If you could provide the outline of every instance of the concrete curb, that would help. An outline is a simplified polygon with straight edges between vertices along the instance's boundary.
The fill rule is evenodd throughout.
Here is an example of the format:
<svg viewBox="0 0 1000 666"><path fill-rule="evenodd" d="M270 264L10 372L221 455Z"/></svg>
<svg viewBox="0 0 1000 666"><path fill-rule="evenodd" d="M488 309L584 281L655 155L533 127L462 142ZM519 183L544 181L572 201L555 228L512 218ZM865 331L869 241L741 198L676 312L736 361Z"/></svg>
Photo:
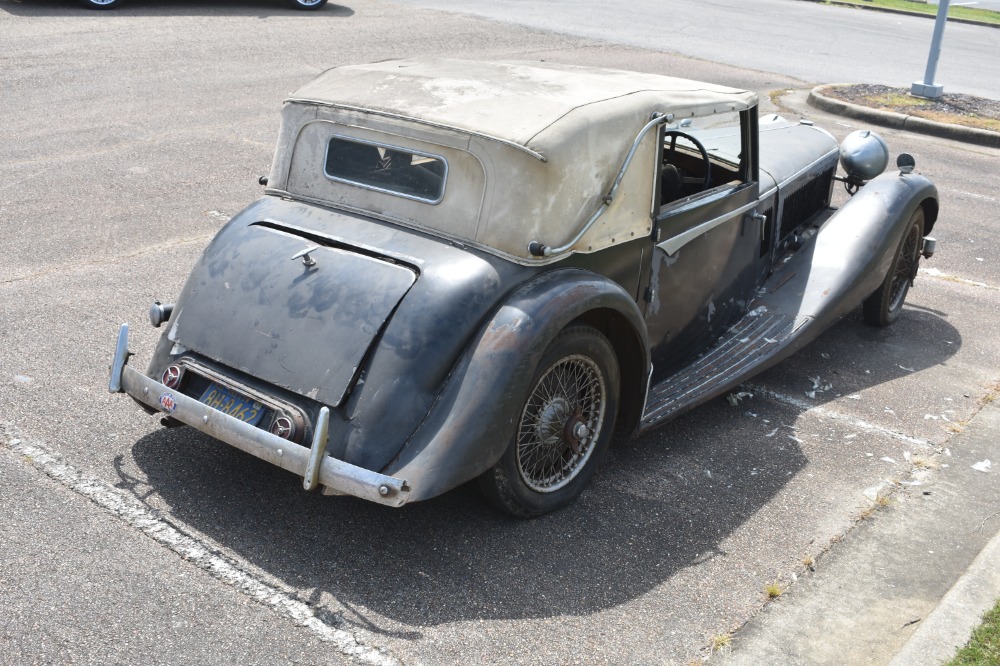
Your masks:
<svg viewBox="0 0 1000 666"><path fill-rule="evenodd" d="M989 147L1000 148L1000 133L991 131L937 122L914 116L864 107L827 96L825 90L838 85L851 85L849 84L826 84L812 88L807 99L808 104L824 111L893 128Z"/></svg>
<svg viewBox="0 0 1000 666"><path fill-rule="evenodd" d="M845 2L837 0L806 0L815 3L854 8L871 11L877 11L885 13L891 13L924 18L936 19L936 14L932 14L893 8L876 6L870 6L852 2ZM989 23L972 19L959 18L955 17L948 17L947 22L961 23L991 28L1000 28L1000 24Z"/></svg>
<svg viewBox="0 0 1000 666"><path fill-rule="evenodd" d="M918 664L938 664L953 658L958 649L964 646L986 612L990 610L996 602L996 596L1000 588L1000 536L998 532L982 550L975 560L918 628L904 647L888 666L912 666Z"/></svg>

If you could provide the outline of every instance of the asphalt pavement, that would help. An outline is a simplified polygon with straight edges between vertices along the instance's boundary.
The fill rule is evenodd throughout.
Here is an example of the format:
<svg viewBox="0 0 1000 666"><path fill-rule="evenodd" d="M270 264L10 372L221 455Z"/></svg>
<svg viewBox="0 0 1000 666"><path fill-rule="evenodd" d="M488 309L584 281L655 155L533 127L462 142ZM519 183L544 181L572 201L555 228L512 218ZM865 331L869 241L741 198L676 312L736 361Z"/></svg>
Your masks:
<svg viewBox="0 0 1000 666"><path fill-rule="evenodd" d="M873 617L892 647L871 654L899 655L915 633L955 614L947 590L990 589L963 574L992 553L986 546L999 518L991 514L987 487L997 475L996 418L986 400L1000 380L996 191L982 175L996 170L997 150L890 127L883 132L893 150L911 151L942 193L938 256L925 264L900 320L889 330L872 330L852 314L790 360L755 380L737 407L722 398L610 453L593 485L573 507L533 522L499 517L469 486L395 512L354 500L304 493L295 477L186 429L163 430L126 398L106 392L107 366L119 322L141 323L152 299L174 299L201 250L227 218L259 195L257 177L268 171L282 97L328 66L418 55L549 60L665 73L749 88L760 93L764 113L778 110L768 93L795 90L785 101L840 138L864 124L805 104L814 81L642 48L374 0L301 14L270 0L134 0L117 12L85 12L69 0L0 0L0 220L0 510L0 663L158 663L688 663L704 658L715 635L734 635L732 658L753 654L753 639L783 645L778 660L814 662L807 640L776 619L786 608L823 609L843 581L884 560L884 578L860 577L907 611L902 630ZM136 324L132 343L141 367L160 331ZM808 398L811 377L821 376L836 388ZM793 33L797 24L777 11L765 21ZM768 603L762 590L775 580L788 591ZM907 562L926 576L890 574ZM871 590L852 589L849 596L874 603ZM956 523L952 532L936 531L930 520ZM906 606L891 592L914 588ZM833 9L812 5L808 12L831 17ZM991 458L989 473L971 467Z"/></svg>

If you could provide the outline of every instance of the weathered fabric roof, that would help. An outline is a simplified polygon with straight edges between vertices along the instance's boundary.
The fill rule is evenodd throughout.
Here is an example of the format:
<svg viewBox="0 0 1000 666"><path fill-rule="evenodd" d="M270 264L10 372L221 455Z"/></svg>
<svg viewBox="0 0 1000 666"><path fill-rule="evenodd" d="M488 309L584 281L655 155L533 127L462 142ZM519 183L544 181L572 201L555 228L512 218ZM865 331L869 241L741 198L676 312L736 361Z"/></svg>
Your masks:
<svg viewBox="0 0 1000 666"><path fill-rule="evenodd" d="M753 92L665 76L608 69L587 68L544 62L483 62L441 59L425 60L398 60L330 69L294 93L287 101L368 110L476 133L532 149L533 139L572 114L577 123L593 114L592 122L603 123L623 113L658 111L683 117L749 108L758 100Z"/></svg>

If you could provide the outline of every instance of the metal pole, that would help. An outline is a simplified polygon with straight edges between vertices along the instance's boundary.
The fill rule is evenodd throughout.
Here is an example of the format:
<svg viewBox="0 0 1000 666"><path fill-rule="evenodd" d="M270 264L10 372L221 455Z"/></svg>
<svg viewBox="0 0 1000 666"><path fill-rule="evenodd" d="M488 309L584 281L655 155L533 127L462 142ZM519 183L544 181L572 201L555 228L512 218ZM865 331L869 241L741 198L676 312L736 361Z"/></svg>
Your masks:
<svg viewBox="0 0 1000 666"><path fill-rule="evenodd" d="M923 82L914 82L911 87L911 94L928 98L937 98L943 95L943 85L938 85L934 83L937 65L940 54L942 41L949 8L950 0L939 0L937 16Z"/></svg>

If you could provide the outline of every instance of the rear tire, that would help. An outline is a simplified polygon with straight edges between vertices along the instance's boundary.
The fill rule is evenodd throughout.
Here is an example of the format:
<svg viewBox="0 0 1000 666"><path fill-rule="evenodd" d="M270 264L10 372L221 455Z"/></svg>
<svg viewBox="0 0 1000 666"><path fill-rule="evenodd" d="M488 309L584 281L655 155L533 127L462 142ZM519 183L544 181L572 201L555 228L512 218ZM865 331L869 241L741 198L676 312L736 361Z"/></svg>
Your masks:
<svg viewBox="0 0 1000 666"><path fill-rule="evenodd" d="M566 328L555 337L543 356L520 409L517 431L501 459L489 470L479 477L480 486L489 500L500 509L520 518L528 518L551 512L572 502L589 483L612 437L620 389L620 372L614 351L606 336L590 326L581 325Z"/></svg>
<svg viewBox="0 0 1000 666"><path fill-rule="evenodd" d="M906 231L895 254L893 261L882 285L863 302L863 318L870 326L885 327L896 321L902 311L903 304L917 272L922 245L924 222L924 209L918 206L910 218Z"/></svg>

